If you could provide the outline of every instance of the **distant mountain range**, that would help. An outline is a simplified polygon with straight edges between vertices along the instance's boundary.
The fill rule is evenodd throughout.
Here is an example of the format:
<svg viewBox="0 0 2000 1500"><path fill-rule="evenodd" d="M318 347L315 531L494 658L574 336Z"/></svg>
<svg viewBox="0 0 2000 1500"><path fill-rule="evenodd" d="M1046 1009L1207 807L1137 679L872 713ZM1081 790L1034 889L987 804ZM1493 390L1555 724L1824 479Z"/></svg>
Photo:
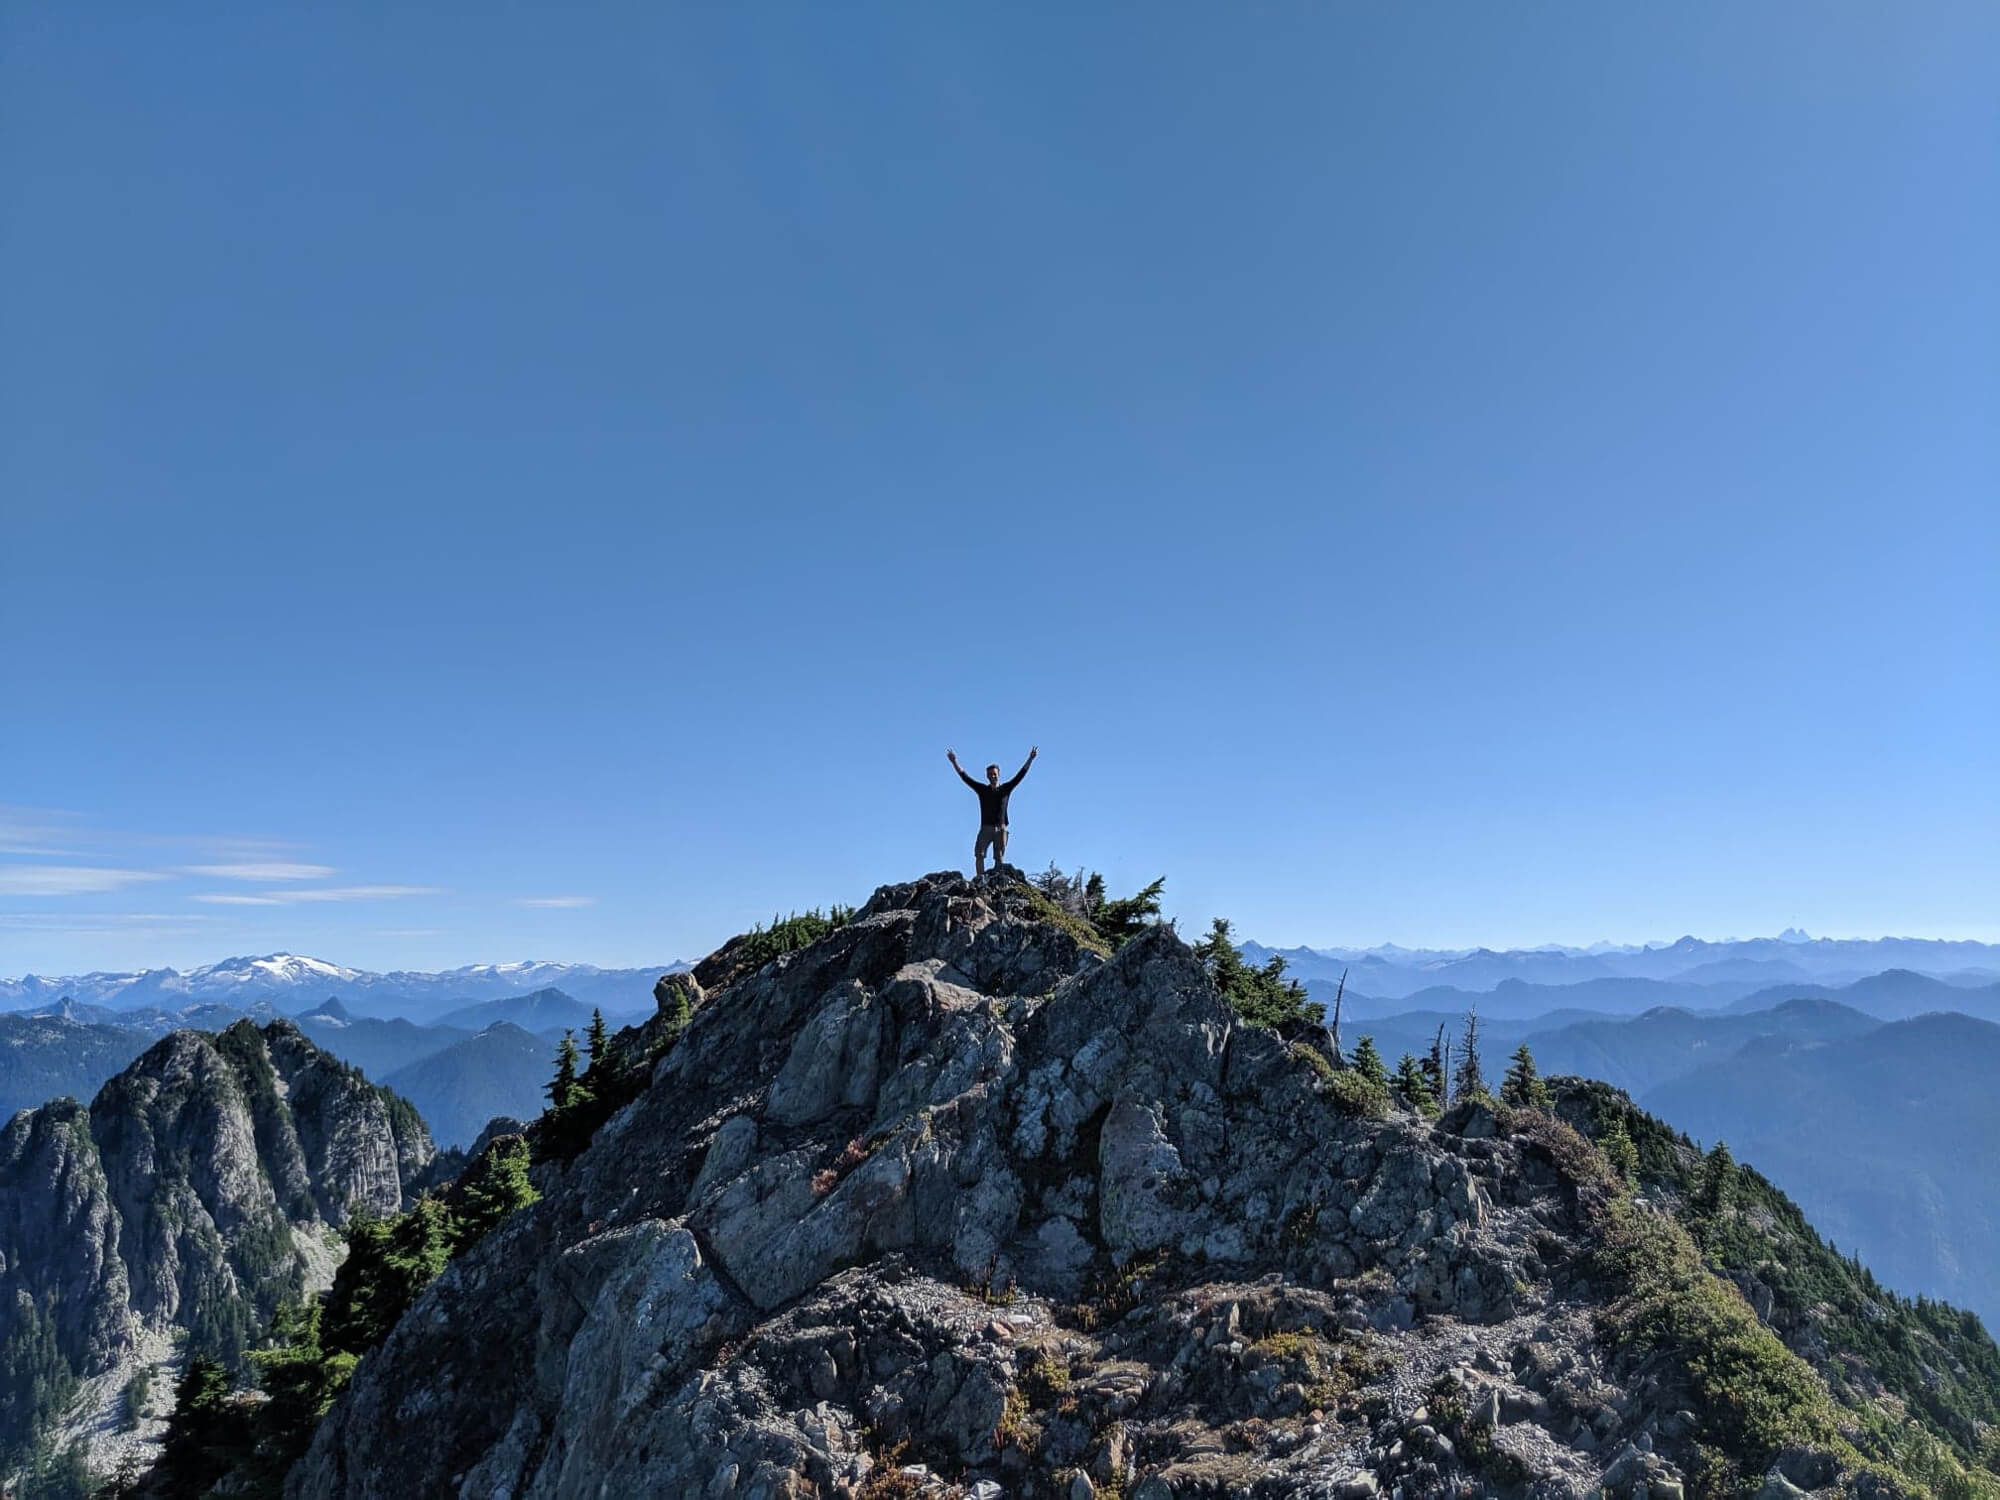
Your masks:
<svg viewBox="0 0 2000 1500"><path fill-rule="evenodd" d="M1569 987L1600 980L1672 981L1710 993L1707 1005L1723 1004L1773 986L1801 983L1840 984L1899 968L1960 985L1980 986L2000 981L2000 945L1970 941L1897 938L1867 939L1814 939L1794 929L1776 938L1709 941L1689 936L1665 945L1577 948L1553 946L1518 950L1410 950L1391 945L1366 949L1296 947L1275 949L1254 942L1241 945L1245 957L1260 964L1274 953L1284 957L1294 978L1333 982L1346 970L1351 990L1373 999L1404 999L1437 986L1484 994L1512 981L1533 985ZM1722 999L1712 998L1716 991L1734 989Z"/></svg>
<svg viewBox="0 0 2000 1500"><path fill-rule="evenodd" d="M541 1108L543 1088L553 1069L556 1041L564 1030L583 1032L592 1010L558 989L486 1001L450 1014L448 1024L422 1025L400 1018L356 1016L338 999L329 999L291 1019L314 1045L377 1081L388 1082L418 1106L440 1147L468 1146L495 1116L533 1117ZM127 1012L66 1002L42 1012L0 1014L0 1120L63 1095L83 1101L162 1036L183 1028L217 1033L244 1018L263 1024L277 1017L268 1002L259 1001L251 1013L221 1002L200 1002L170 1013L153 1007Z"/></svg>
<svg viewBox="0 0 2000 1500"><path fill-rule="evenodd" d="M129 1012L154 1008L176 1014L195 1002L217 1002L236 1007L234 1014L253 1014L261 1002L277 1013L295 1014L332 995L353 1015L433 1021L469 1005L557 987L588 1010L600 1007L609 1018L649 1012L653 985L661 974L688 967L681 961L637 969L605 969L590 965L531 962L474 965L445 971L374 973L288 953L259 957L238 957L190 970L163 968L136 972L0 979L0 1011L42 1010L67 999L77 1006Z"/></svg>

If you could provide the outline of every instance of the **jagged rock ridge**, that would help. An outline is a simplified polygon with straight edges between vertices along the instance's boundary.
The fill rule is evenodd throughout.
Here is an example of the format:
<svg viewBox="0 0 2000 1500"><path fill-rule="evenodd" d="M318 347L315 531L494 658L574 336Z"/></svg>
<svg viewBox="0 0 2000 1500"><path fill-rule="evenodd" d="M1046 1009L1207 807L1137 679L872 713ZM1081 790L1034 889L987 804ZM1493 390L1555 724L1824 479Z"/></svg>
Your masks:
<svg viewBox="0 0 2000 1500"><path fill-rule="evenodd" d="M0 1134L0 1355L29 1347L83 1380L117 1370L153 1331L184 1330L193 1346L231 1355L253 1338L278 1301L325 1287L337 1253L328 1233L358 1203L377 1213L394 1213L435 1153L414 1109L311 1044L290 1021L241 1022L214 1036L194 1031L172 1032L103 1086L88 1109L69 1098L15 1114ZM6 1404L5 1444L18 1449L54 1412L30 1412L18 1390Z"/></svg>
<svg viewBox="0 0 2000 1500"><path fill-rule="evenodd" d="M1002 873L974 881L947 874L881 890L848 924L806 949L745 973L725 948L682 982L695 1016L638 1093L567 1167L544 1169L544 1197L451 1265L361 1366L286 1486L296 1500L435 1494L494 1499L649 1493L753 1499L898 1493L1332 1496L1614 1492L1674 1500L1707 1441L1755 1448L1702 1405L1700 1382L1669 1342L1626 1347L1606 1334L1607 1278L1607 1203L1640 1220L1583 1138L1545 1114L1520 1131L1477 1104L1442 1120L1348 1118L1314 1061L1270 1033L1237 1024L1189 948L1161 927L1105 960L1028 887ZM1855 1487L1854 1473L1826 1449L1798 1452L1772 1483ZM1818 1435L1836 1442L1809 1370L1768 1340ZM1738 1297L1722 1313L1757 1327Z"/></svg>

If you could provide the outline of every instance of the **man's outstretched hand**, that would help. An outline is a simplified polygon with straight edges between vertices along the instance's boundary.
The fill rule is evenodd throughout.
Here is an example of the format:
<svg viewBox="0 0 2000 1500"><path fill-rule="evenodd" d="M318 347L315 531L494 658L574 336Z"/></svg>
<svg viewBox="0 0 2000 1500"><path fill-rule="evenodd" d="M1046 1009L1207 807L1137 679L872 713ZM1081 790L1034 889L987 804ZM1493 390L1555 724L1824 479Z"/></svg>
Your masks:
<svg viewBox="0 0 2000 1500"><path fill-rule="evenodd" d="M947 754L948 759L955 767L957 764L955 750L948 749Z"/></svg>

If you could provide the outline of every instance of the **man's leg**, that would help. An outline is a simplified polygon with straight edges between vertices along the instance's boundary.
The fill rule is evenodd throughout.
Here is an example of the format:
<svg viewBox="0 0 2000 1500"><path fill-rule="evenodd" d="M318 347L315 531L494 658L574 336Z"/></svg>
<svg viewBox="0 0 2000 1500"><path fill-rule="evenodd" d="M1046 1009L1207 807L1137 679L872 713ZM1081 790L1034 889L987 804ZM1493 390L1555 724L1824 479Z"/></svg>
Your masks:
<svg viewBox="0 0 2000 1500"><path fill-rule="evenodd" d="M975 875L983 875L985 867L985 854L990 838L990 830L982 825L975 841Z"/></svg>
<svg viewBox="0 0 2000 1500"><path fill-rule="evenodd" d="M993 842L993 849L994 861L996 868L1005 862L1009 831L1005 825L1001 825L995 831Z"/></svg>

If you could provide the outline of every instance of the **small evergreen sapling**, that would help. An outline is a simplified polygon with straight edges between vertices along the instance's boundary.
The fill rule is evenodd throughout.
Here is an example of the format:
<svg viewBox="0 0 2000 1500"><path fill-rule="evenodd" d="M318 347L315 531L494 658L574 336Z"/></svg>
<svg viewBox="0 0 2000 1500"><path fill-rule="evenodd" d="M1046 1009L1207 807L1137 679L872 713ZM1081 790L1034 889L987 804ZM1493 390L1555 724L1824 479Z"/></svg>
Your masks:
<svg viewBox="0 0 2000 1500"><path fill-rule="evenodd" d="M1624 1118L1620 1115L1601 1136L1599 1145L1607 1159L1628 1185L1636 1182L1639 1163L1637 1148L1627 1128Z"/></svg>
<svg viewBox="0 0 2000 1500"><path fill-rule="evenodd" d="M1423 1115L1435 1115L1439 1108L1426 1068L1413 1055L1406 1053L1401 1057L1394 1080L1394 1087L1410 1108Z"/></svg>
<svg viewBox="0 0 2000 1500"><path fill-rule="evenodd" d="M1371 1036L1363 1035L1356 1046L1351 1066L1374 1086L1387 1089L1388 1079L1384 1065Z"/></svg>
<svg viewBox="0 0 2000 1500"><path fill-rule="evenodd" d="M1705 1221L1715 1218L1730 1206L1734 1198L1737 1171L1733 1156L1725 1142L1719 1140L1707 1154L1693 1198L1693 1209L1698 1218Z"/></svg>
<svg viewBox="0 0 2000 1500"><path fill-rule="evenodd" d="M558 1046L555 1076L545 1090L549 1098L551 1111L559 1114L591 1097L589 1091L580 1083L578 1075L579 1052L572 1030L566 1030Z"/></svg>
<svg viewBox="0 0 2000 1500"><path fill-rule="evenodd" d="M1529 1046L1524 1041L1512 1055L1512 1063L1503 1081L1501 1092L1501 1101L1513 1107L1548 1111L1552 1106L1552 1098L1546 1085L1540 1077Z"/></svg>

